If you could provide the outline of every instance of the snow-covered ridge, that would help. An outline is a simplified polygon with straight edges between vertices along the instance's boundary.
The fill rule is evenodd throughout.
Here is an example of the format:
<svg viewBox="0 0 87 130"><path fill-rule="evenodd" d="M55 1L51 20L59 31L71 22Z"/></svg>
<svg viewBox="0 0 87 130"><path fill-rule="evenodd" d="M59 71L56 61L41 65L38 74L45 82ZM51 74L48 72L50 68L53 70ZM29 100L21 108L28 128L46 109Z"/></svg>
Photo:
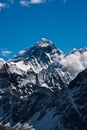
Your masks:
<svg viewBox="0 0 87 130"><path fill-rule="evenodd" d="M56 130L67 130L65 129L71 130L73 127L73 130L81 130L86 130L87 128L87 118L86 114L87 110L87 95L86 91L87 87L87 70L86 70L82 72L66 87L62 87L64 88L62 89L59 87L58 91L51 91L48 89L48 85L47 87L43 87L47 85L46 84L42 84L45 85L40 88L41 89L37 89L30 95L29 95L25 98L22 96L21 98L17 95L23 93L23 91L27 92L27 86L29 89L29 84L22 84L25 83L25 79L21 81L22 83L15 87L15 82L13 82L13 86L14 85L13 87L11 83L11 86L7 87L7 85L5 86L6 90L7 91L2 92L1 98L2 98L0 107L2 107L2 112L0 116L0 119L4 125L10 127L10 125L12 126L10 130L25 130L29 129L40 130L55 130L56 127ZM1 79L0 86L2 81L6 80L4 76L4 79L2 79ZM48 80L48 82L51 81L54 83L52 78L52 80ZM27 77L27 81L29 81L29 77ZM30 89L33 87L31 83ZM51 77L50 73L49 71L49 76ZM19 92L18 88L19 86L20 90ZM9 91L9 87L10 89L10 94ZM53 83L52 86L53 87L54 87ZM6 83L8 83L7 80ZM25 92L24 95L25 97ZM4 102L7 101L9 102Z"/></svg>
<svg viewBox="0 0 87 130"><path fill-rule="evenodd" d="M84 71L79 74L78 73L86 67L87 65L87 50L85 49L73 49L75 50L67 55L66 55L55 46L51 41L44 38L43 38L37 43L31 47L21 51L16 55L8 62L4 62L3 59L0 60L1 64L0 75L0 123L2 124L3 122L4 127L10 127L10 129L8 130L20 130L18 129L25 130L31 129L38 130L71 130L73 127L73 130L86 130L87 128L87 114L86 116L87 110L87 70ZM78 75L74 80L73 78L77 75L78 74ZM71 82L71 76L72 78L73 80Z"/></svg>
<svg viewBox="0 0 87 130"><path fill-rule="evenodd" d="M13 63L17 65L16 66L24 71L26 71L31 68L37 73L41 71L42 69L46 69L51 64L55 62L58 62L59 63L61 68L63 71L67 71L73 75L74 76L75 76L80 72L86 68L87 68L87 48L82 48L78 49L74 48L70 53L66 55L58 48L53 44L53 42L45 38L42 38L40 41L36 42L36 44L31 47L24 50L22 50L9 61Z"/></svg>
<svg viewBox="0 0 87 130"><path fill-rule="evenodd" d="M78 52L81 53L87 52L87 48L85 47L83 48L77 49L75 48L69 53L73 54Z"/></svg>
<svg viewBox="0 0 87 130"><path fill-rule="evenodd" d="M38 46L42 47L46 47L52 44L52 41L49 40L45 38L42 38L41 40L37 42Z"/></svg>

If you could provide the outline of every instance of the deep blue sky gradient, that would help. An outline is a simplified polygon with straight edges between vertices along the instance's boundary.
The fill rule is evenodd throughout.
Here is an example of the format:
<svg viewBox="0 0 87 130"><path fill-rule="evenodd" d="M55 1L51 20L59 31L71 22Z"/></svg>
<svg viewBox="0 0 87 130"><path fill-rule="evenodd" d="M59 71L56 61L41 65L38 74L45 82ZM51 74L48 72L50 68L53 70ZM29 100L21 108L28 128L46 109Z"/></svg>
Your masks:
<svg viewBox="0 0 87 130"><path fill-rule="evenodd" d="M15 4L16 5L9 7L11 8L4 9L1 11L0 12L0 51L5 50L3 49L12 51L12 54L8 57L3 57L6 59L12 56L18 52L20 50L29 47L39 40L43 37L50 39L55 43L57 47L64 51L66 54L74 48L78 48L87 47L87 0L67 0L66 4L65 4L59 0L55 0L52 2L45 2L44 4L34 5L30 5L30 7L22 7ZM2 57L1 52L0 53L0 57Z"/></svg>

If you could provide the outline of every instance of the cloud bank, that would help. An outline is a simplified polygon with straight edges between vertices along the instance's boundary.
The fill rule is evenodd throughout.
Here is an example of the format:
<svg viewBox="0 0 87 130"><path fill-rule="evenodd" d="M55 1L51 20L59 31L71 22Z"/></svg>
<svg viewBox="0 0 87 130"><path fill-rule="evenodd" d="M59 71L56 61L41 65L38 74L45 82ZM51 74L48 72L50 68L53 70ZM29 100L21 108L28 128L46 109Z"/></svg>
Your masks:
<svg viewBox="0 0 87 130"><path fill-rule="evenodd" d="M17 8L19 6L24 7L28 7L30 5L42 4L43 3L49 1L47 0L3 0L3 2L0 2L0 11L5 8L12 6L10 5L15 5L16 6L17 4Z"/></svg>
<svg viewBox="0 0 87 130"><path fill-rule="evenodd" d="M45 0L20 0L19 3L23 6L29 6L31 4L40 4L45 2Z"/></svg>
<svg viewBox="0 0 87 130"><path fill-rule="evenodd" d="M57 0L3 0L3 2L0 2L0 11L4 9L5 8L9 8L14 5L14 7L18 7L16 8L21 7L29 7L31 5L37 5L42 4L48 2L53 2ZM67 1L68 0L58 0L58 2L61 2L65 4Z"/></svg>
<svg viewBox="0 0 87 130"><path fill-rule="evenodd" d="M70 54L66 56L61 59L60 64L62 65L62 69L65 71L68 71L74 75L78 74L78 73L87 68L87 47L85 50L83 49L76 50L71 52Z"/></svg>

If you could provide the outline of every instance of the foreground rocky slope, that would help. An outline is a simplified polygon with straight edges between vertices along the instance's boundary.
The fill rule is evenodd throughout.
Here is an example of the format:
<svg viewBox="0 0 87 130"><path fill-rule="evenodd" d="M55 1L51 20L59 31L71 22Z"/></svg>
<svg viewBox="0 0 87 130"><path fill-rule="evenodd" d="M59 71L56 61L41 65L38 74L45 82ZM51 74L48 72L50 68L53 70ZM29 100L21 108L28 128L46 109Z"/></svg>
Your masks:
<svg viewBox="0 0 87 130"><path fill-rule="evenodd" d="M87 70L85 70L77 75L75 79L71 79L73 74L65 70L62 65L60 61L62 61L62 58L67 57L60 50L56 48L54 44L46 39L41 39L36 45L28 49L22 51L17 55L11 59L7 63L1 59L0 62L0 117L0 121L1 125L0 128L1 130L5 129L10 130L86 130L87 128L87 98L86 94L87 80ZM71 55L77 53L76 51L72 51Z"/></svg>

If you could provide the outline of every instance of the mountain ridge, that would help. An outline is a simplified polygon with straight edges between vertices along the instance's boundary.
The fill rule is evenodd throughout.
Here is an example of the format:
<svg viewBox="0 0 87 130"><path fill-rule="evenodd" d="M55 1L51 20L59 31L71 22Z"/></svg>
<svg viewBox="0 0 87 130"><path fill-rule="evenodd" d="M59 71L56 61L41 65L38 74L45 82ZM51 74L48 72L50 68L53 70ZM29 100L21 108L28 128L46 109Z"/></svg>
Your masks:
<svg viewBox="0 0 87 130"><path fill-rule="evenodd" d="M87 69L83 69L86 68L86 59L87 53L86 51L81 53L78 51L73 52L75 53L71 53L68 55L64 55L64 53L55 47L55 45L50 41L44 38L43 38L33 46L30 48L23 50L18 54L7 62L4 62L1 58L0 63L1 61L0 74L0 119L1 127L11 130L67 130L86 130L87 128L87 120L86 115L87 111L87 107L86 103L87 99L86 93L87 81ZM85 67L78 69L76 65L77 65L77 62L82 62L78 64L79 65L84 63ZM80 73L81 70L85 70L81 72ZM76 59L80 59L79 61Z"/></svg>

